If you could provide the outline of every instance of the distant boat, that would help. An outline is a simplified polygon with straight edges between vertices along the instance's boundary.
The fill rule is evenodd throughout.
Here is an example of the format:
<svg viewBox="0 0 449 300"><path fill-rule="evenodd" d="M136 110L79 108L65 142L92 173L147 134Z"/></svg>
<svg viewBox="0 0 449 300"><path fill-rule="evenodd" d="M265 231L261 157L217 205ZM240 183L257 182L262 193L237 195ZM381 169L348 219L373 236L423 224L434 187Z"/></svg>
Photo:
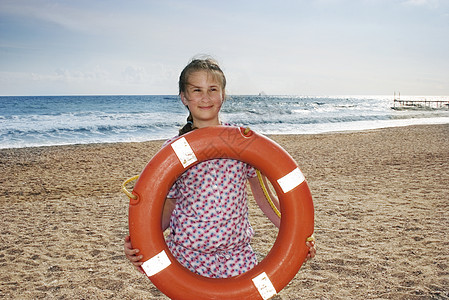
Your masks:
<svg viewBox="0 0 449 300"><path fill-rule="evenodd" d="M266 93L264 91L260 91L262 92L259 92L258 96L266 96Z"/></svg>

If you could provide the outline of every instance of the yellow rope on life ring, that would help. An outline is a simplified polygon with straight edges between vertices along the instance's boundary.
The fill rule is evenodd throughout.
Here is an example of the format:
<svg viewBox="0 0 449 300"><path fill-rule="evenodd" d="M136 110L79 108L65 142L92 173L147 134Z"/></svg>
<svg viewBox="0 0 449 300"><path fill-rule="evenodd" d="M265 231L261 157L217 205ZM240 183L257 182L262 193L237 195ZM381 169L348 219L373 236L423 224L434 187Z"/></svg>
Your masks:
<svg viewBox="0 0 449 300"><path fill-rule="evenodd" d="M130 198L136 200L137 198L137 196L133 194L129 191L127 190L126 185L130 182L138 179L140 175L136 175L126 180L122 183L121 190Z"/></svg>
<svg viewBox="0 0 449 300"><path fill-rule="evenodd" d="M259 180L260 185L264 193L265 197L274 211L278 217L281 217L281 213L280 212L274 204L268 192L268 190L264 182L263 183L263 178L261 173L260 171L256 169L257 176ZM305 240L308 242L315 242L315 238L314 235L312 235Z"/></svg>
<svg viewBox="0 0 449 300"><path fill-rule="evenodd" d="M265 197L274 211L278 217L281 217L281 213L280 212L274 204L268 192L266 185L264 184L262 175L260 171L256 169L257 176L259 180L260 185L264 193Z"/></svg>

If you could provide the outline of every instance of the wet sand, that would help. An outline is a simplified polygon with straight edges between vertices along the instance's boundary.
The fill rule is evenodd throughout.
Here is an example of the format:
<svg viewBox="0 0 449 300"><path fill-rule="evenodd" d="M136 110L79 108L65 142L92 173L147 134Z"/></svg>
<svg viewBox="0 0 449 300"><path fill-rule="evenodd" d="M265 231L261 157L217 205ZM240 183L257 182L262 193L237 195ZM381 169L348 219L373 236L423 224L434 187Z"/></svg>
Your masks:
<svg viewBox="0 0 449 300"><path fill-rule="evenodd" d="M303 266L295 278L274 299L449 299L449 124L405 127L345 133L270 136L294 157L306 177L313 195L315 207L315 231L318 253L316 258ZM148 279L133 269L123 255L123 239L127 232L128 198L120 192L120 184L125 179L139 173L161 146L163 141L45 147L0 150L0 211L1 215L0 274L0 299L167 299ZM251 202L251 221L256 232L253 244L256 251L262 256L270 250L278 232Z"/></svg>

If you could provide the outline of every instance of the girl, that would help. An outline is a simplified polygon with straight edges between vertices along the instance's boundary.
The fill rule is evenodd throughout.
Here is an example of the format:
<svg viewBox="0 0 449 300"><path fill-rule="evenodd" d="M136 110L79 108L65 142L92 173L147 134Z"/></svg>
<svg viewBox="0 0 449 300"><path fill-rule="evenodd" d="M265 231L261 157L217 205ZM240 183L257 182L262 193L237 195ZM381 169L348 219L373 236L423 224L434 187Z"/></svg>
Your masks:
<svg viewBox="0 0 449 300"><path fill-rule="evenodd" d="M224 278L236 276L249 270L257 264L256 255L249 244L254 233L249 223L248 215L246 183L248 179L256 202L268 218L279 228L281 220L274 212L266 200L253 167L240 161L229 159L212 159L193 166L180 176L168 193L162 216L162 229L171 228L166 241L171 252L183 266L200 275L215 278ZM219 112L225 99L226 79L221 69L213 59L193 59L181 73L179 81L179 93L182 103L190 110L186 125L180 130L179 136L197 128L220 125ZM139 250L133 249L129 235L125 239L124 250L127 258L142 272ZM315 256L316 250L313 241L305 243L309 248L308 260Z"/></svg>

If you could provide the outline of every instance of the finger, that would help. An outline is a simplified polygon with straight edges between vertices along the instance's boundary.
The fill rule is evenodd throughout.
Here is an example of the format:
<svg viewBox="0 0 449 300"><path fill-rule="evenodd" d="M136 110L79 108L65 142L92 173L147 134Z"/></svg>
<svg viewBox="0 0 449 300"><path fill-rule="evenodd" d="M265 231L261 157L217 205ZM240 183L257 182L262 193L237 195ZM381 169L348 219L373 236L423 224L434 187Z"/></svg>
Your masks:
<svg viewBox="0 0 449 300"><path fill-rule="evenodd" d="M139 256L133 255L131 256L127 256L128 260L129 260L134 263L134 262L138 262L144 257L141 255L137 255Z"/></svg>
<svg viewBox="0 0 449 300"><path fill-rule="evenodd" d="M309 252L305 259L305 262L312 260L315 256L315 254Z"/></svg>
<svg viewBox="0 0 449 300"><path fill-rule="evenodd" d="M313 241L308 241L310 242L306 242L306 246L310 248L313 248L315 246L315 242Z"/></svg>
<svg viewBox="0 0 449 300"><path fill-rule="evenodd" d="M126 255L135 255L141 251L138 249L127 248L125 247L124 251Z"/></svg>
<svg viewBox="0 0 449 300"><path fill-rule="evenodd" d="M134 261L134 259L138 260L142 258L144 256L136 254L140 251L137 249L130 249L127 251L125 251L125 256L129 259L133 259Z"/></svg>
<svg viewBox="0 0 449 300"><path fill-rule="evenodd" d="M316 255L316 250L315 248L311 248L308 255L310 258L311 259L313 259Z"/></svg>
<svg viewBox="0 0 449 300"><path fill-rule="evenodd" d="M139 249L135 249L125 248L124 252L126 256L134 256L138 254L139 253Z"/></svg>
<svg viewBox="0 0 449 300"><path fill-rule="evenodd" d="M144 262L136 261L134 262L132 262L132 263L135 267L140 268L140 267L143 263Z"/></svg>

